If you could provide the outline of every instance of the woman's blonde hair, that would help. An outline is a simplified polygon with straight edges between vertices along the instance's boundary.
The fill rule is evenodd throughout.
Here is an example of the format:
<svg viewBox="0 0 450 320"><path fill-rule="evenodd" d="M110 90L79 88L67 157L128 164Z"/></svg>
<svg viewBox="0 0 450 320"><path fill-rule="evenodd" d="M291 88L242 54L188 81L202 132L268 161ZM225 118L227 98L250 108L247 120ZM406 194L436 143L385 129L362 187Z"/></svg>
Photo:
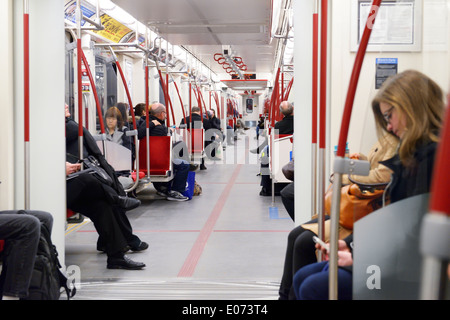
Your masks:
<svg viewBox="0 0 450 320"><path fill-rule="evenodd" d="M414 152L419 145L428 142L438 142L444 114L445 107L443 99L443 93L437 83L422 73L414 70L407 70L394 76L390 77L385 81L372 102L372 107L379 134L386 134L388 124L384 118L380 110L380 103L384 102L389 105L394 107L398 113L406 118L406 126L404 134L402 135L400 147L398 152L401 162L406 166L413 158Z"/></svg>
<svg viewBox="0 0 450 320"><path fill-rule="evenodd" d="M117 129L122 129L123 125L123 120L122 115L120 111L117 107L113 106L108 109L105 115L105 124L106 122L106 118L116 118L117 120Z"/></svg>

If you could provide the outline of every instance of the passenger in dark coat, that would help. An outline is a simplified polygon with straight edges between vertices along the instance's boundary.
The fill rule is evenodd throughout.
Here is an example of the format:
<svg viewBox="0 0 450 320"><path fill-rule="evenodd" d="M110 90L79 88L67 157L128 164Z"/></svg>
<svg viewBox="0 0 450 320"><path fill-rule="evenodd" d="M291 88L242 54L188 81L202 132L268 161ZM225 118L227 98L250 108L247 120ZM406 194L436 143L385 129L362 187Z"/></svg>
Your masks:
<svg viewBox="0 0 450 320"><path fill-rule="evenodd" d="M163 182L158 182L152 183L159 194L165 196L167 200L178 201L185 201L190 199L182 194L185 191L186 183L190 166L188 161L181 159L179 154L177 155L174 151L174 158L172 162L174 170L174 177L169 183ZM166 109L164 105L160 103L151 104L149 111L149 136L168 136L168 129L165 124L166 114ZM138 128L138 136L140 139L146 137L146 122L143 120ZM181 147L177 149L183 149L187 152L187 147ZM178 143L184 143L183 141Z"/></svg>
<svg viewBox="0 0 450 320"><path fill-rule="evenodd" d="M108 256L107 268L142 269L146 264L133 261L123 254L128 250L139 251L147 249L148 245L133 234L131 225L125 213L126 210L130 210L140 205L140 200L128 198L113 169L105 159L90 132L83 127L83 159L89 156L93 156L112 179L112 184L108 185L102 182L93 175L89 173L78 172L81 165L76 161L80 158L78 147L78 124L70 118L70 114L66 104L66 147L67 157L66 161L67 187L67 208L91 218L99 235L97 243L97 249L106 252Z"/></svg>

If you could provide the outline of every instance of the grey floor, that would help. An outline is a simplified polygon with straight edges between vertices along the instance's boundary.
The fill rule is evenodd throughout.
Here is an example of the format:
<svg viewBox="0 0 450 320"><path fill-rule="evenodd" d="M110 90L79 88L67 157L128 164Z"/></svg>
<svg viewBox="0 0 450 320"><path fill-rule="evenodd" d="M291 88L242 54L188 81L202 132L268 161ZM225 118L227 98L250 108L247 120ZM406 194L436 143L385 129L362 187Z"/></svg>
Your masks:
<svg viewBox="0 0 450 320"><path fill-rule="evenodd" d="M136 235L150 244L149 250L139 253L128 253L132 259L146 263L146 268L138 271L120 270L107 270L106 265L106 255L96 251L97 234L92 223L88 220L81 225L69 225L66 235L66 265L79 267L81 278L80 286L74 299L210 299L276 299L283 266L287 234L295 226L285 210L278 196L272 204L272 198L259 196L260 184L258 156L247 151L256 147L255 128L251 129L240 135L235 146L229 146L220 156L222 160L206 162L208 170L196 171L196 180L202 187L203 193L186 202L173 202L160 198L151 184L137 195L143 205L127 213Z"/></svg>

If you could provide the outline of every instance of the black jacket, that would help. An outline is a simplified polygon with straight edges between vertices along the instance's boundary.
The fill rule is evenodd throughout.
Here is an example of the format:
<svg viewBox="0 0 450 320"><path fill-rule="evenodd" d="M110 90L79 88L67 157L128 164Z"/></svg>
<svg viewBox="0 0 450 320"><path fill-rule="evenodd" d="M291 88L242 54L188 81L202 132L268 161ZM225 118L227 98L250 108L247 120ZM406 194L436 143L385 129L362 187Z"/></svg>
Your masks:
<svg viewBox="0 0 450 320"><path fill-rule="evenodd" d="M191 116L187 116L186 118L187 128L191 128L191 124L192 122L192 127L196 129L201 128L202 128L202 120L201 115L194 113L192 113ZM207 130L211 128L211 124L209 120L205 118L203 120L203 127L206 131ZM184 119L185 118L183 118L180 123L180 125L185 124Z"/></svg>
<svg viewBox="0 0 450 320"><path fill-rule="evenodd" d="M150 115L149 120L149 135L152 136L167 136L168 134L168 129L165 124L165 122L152 115ZM138 128L138 139L140 139L145 138L146 134L146 117L142 116L139 123ZM152 120L156 120L161 124L159 125L155 125Z"/></svg>
<svg viewBox="0 0 450 320"><path fill-rule="evenodd" d="M390 202L393 203L400 200L417 195L430 192L431 183L434 160L437 147L437 143L433 142L429 142L417 148L416 152L414 154L414 163L410 166L406 167L401 163L398 155L397 155L390 159L379 162L389 168L393 171L392 177L392 181L387 191L390 196Z"/></svg>
<svg viewBox="0 0 450 320"><path fill-rule="evenodd" d="M294 130L293 114L288 116L285 116L281 121L277 122L274 126L274 128L279 130L278 133L279 134L293 134Z"/></svg>
<svg viewBox="0 0 450 320"><path fill-rule="evenodd" d="M112 186L120 196L126 194L121 184L118 180L117 176L114 169L107 161L103 155L96 142L94 138L91 134L87 129L83 127L83 158L87 158L89 156L94 156L99 162L101 166L108 174L112 178L113 182ZM75 163L80 157L79 153L78 140L78 124L73 120L69 118L66 118L66 155L67 153L66 161L71 163Z"/></svg>

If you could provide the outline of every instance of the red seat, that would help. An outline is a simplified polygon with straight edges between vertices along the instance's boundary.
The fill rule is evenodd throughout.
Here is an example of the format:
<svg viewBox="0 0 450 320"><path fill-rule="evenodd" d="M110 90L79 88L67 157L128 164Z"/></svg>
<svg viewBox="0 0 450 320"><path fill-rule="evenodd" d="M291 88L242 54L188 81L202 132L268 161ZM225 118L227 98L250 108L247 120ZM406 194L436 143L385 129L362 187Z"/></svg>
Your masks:
<svg viewBox="0 0 450 320"><path fill-rule="evenodd" d="M171 175L172 167L172 140L171 136L151 136L149 141L150 151L150 176L164 176L166 177ZM147 176L147 143L146 138L142 138L144 139L140 139L139 148L139 178L141 178L141 173ZM134 173L134 180L136 177L136 173Z"/></svg>
<svg viewBox="0 0 450 320"><path fill-rule="evenodd" d="M191 151L193 154L196 153L200 153L200 154L204 152L204 129L189 129L189 131L191 135L191 140L192 146Z"/></svg>

